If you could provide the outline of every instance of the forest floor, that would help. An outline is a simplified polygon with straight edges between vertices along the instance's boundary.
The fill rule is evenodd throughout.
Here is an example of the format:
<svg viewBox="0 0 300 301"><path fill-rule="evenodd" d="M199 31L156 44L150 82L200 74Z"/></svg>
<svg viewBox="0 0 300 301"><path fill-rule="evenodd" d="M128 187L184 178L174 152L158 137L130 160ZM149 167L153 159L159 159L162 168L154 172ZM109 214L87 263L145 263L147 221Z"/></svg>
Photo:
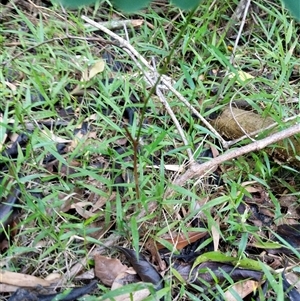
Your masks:
<svg viewBox="0 0 300 301"><path fill-rule="evenodd" d="M47 1L0 1L0 264L0 300L150 300L300 300L300 174L299 103L300 87L300 27L278 0L245 0L204 1L193 11L183 12L164 1L154 1L149 8L128 15L117 10L107 1L79 9L67 9Z"/></svg>

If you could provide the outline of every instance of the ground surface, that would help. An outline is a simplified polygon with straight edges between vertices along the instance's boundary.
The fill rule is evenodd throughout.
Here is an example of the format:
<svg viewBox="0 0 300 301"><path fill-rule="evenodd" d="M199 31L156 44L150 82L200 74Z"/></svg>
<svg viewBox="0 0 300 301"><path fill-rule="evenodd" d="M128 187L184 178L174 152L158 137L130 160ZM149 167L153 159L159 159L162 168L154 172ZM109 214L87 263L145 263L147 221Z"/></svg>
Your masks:
<svg viewBox="0 0 300 301"><path fill-rule="evenodd" d="M258 151L245 151L243 155L209 165L203 165L232 150L251 145L257 140L270 138L274 133L291 127L299 122L300 68L300 27L278 1L247 1L205 1L193 12L183 12L164 1L157 1L146 10L128 15L117 11L107 2L78 10L66 10L48 1L0 1L0 148L0 197L0 245L1 253L0 300L51 300L59 293L73 288L72 295L58 300L149 300L204 300L299 300L300 218L299 187L299 140L295 132L282 142L276 141ZM107 32L94 26L93 20L111 31ZM11 296L20 287L27 290Z"/></svg>

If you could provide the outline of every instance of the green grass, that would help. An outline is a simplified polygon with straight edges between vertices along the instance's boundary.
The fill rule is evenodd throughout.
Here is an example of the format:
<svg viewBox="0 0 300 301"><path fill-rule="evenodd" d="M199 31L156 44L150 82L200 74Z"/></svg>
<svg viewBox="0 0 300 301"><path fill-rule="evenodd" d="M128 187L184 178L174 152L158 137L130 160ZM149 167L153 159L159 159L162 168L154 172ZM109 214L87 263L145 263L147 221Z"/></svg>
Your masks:
<svg viewBox="0 0 300 301"><path fill-rule="evenodd" d="M43 278L57 272L65 277L66 284L81 283L67 276L74 264L87 257L94 246L102 246L115 237L115 245L131 247L146 254L145 243L150 236L161 240L162 235L174 232L187 233L197 228L190 223L200 216L212 236L216 232L220 235L219 252L246 260L248 255L258 262L271 285L266 295L258 288L262 300L283 300L282 278L267 269L268 263L257 254L249 254L247 249L250 239L266 241L263 226L255 225L236 209L244 196L252 196L243 186L246 181L255 181L251 185L270 195L270 206L274 214L273 225L287 218L281 209L279 198L282 193L299 196L299 172L285 164L279 166L264 150L223 164L221 176L224 183L221 188L209 183L206 178L196 184L192 180L183 187L173 187L175 194L167 199L165 195L177 173L163 168L168 164L181 166L188 163L187 151L171 119L155 95L150 95L136 65L124 51L112 45L88 41L83 38L93 36L93 31L86 30L80 17L83 13L103 22L113 18L128 18L105 3L92 11L87 8L77 11L68 11L66 16L57 5L51 10L40 8L36 17L16 6L9 19L0 23L0 102L2 117L0 121L0 145L4 140L5 131L10 135L4 148L10 146L13 133L26 133L30 141L18 153L17 157L7 163L9 169L1 172L1 200L5 201L13 186L18 184L22 192L19 205L21 210L17 227L18 231L8 249L2 250L1 259L11 271L22 272L26 264L25 273ZM282 121L299 113L299 102L290 101L299 98L299 26L280 5L269 1L252 1L255 7L248 19L235 55L235 66L230 65L231 50L227 46L233 46L235 39L227 39L225 28L239 1L225 1L221 4L209 0L201 4L186 25L187 13L182 13L176 8L164 5L155 6L129 17L143 19L151 24L151 29L145 22L140 28L128 30L130 42L147 60L155 58L157 68L175 80L174 86L205 117L220 110L232 100L246 99L253 110L264 117L270 117L281 127L286 127ZM224 153L217 140L171 92L165 95L182 126L196 159L209 144ZM156 295L168 300L209 300L202 288L195 285L192 290L185 282L178 284L178 272L171 269L166 272L166 287ZM103 53L104 48L130 67L129 73L113 72L107 65L104 71L84 84L80 81L81 73L96 62ZM211 70L221 71L243 71L253 75L255 79L240 83L226 76L210 76ZM61 110L74 110L62 127L38 128L37 123L49 120L61 120ZM134 148L128 134L134 139L141 130L137 162L138 183L135 183L133 158ZM127 106L135 108L133 125L127 125L122 116ZM118 294L99 284L98 296L113 298ZM210 290L211 298L216 298L224 293L228 287L218 283L215 290ZM119 290L130 293L149 284L131 284ZM73 133L86 121L90 132L80 136ZM66 140L68 148L65 153L57 153L57 142ZM57 163L48 166L42 161L49 155L53 155ZM69 94L78 85L82 85L82 95L76 96ZM126 183L115 183L115 177L122 175ZM290 256L291 261L299 262L299 252ZM82 271L89 270L93 265L93 261L88 261ZM112 76L116 79L110 84L100 82ZM198 249L204 248L213 240L209 237ZM137 96L138 102L132 103L130 94ZM172 244L165 242L165 246L174 252ZM124 29L115 32L125 38ZM106 251L109 256L119 257L116 253ZM206 197L208 201L200 208L201 201ZM153 202L157 203L156 211L151 210ZM151 168L154 159L159 168ZM68 208L75 202L81 207ZM124 148L124 152L117 152L117 147ZM78 38L68 38L65 32ZM0 162L8 160L0 155ZM144 109L144 120L139 121ZM9 44L15 42L19 45L13 47ZM240 145L250 142L244 139ZM6 83L12 83L12 90ZM106 109L112 109L107 116ZM87 300L97 300L91 296ZM28 131L29 123L33 125Z"/></svg>

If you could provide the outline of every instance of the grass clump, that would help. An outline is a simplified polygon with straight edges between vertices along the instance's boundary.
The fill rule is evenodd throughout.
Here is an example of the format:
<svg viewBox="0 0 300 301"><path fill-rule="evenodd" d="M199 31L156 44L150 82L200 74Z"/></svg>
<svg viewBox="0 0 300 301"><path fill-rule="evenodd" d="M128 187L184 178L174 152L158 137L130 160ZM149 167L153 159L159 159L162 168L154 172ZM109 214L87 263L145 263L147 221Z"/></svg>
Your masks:
<svg viewBox="0 0 300 301"><path fill-rule="evenodd" d="M253 300L283 300L286 292L280 269L292 269L299 261L298 247L283 239L280 246L293 250L287 255L278 254L275 264L269 254L264 258L261 254L261 246L271 242L278 225L299 223L298 198L299 175L297 168L275 158L266 150L252 153L223 164L200 179L190 180L184 185L175 185L174 181L188 168L191 161L189 149L197 162L202 163L226 152L220 140L168 89L164 94L186 137L187 145L182 142L182 138L170 115L160 101L159 96L146 82L138 66L115 41L85 24L80 17L83 13L98 21L141 19L144 23L138 27L118 28L114 32L128 40L140 54L155 65L156 70L172 78L174 87L208 120L235 102L245 101L253 112L264 118L272 118L278 129L287 127L287 120L295 120L299 110L299 64L298 25L277 1L253 1L235 53L231 50L237 38L239 28L230 21L240 1L204 2L191 14L159 2L133 16L124 16L106 4L74 11L62 12L59 6L49 7L34 6L17 7L12 4L9 14L0 24L0 44L1 50L0 90L1 200L4 205L15 188L21 190L13 210L17 216L6 230L1 247L1 261L7 270L43 278L57 274L63 288L71 284L81 285L89 280L80 276L95 266L94 251L113 257L119 257L110 246L124 246L147 255L164 275L165 287L157 293L151 284L133 283L115 291L99 284L96 292L85 300L113 299L122 292L132 293L147 286L156 300L163 296L168 300L222 300L228 298L228 290L239 300L245 298L237 290L232 274L223 273L222 282L207 265L199 271L211 275L212 281L195 282L180 270L181 264L175 257L189 254L195 258L212 251L240 260L255 259L264 277L264 286L259 284L256 292L248 292ZM237 78L240 70L251 78L245 81ZM247 137L233 147L249 144L252 140ZM221 257L214 253L214 261L224 264ZM184 250L175 249L181 238ZM193 240L192 236L205 232L202 238ZM104 71L94 69L103 63ZM77 273L75 268L79 261L82 265ZM3 293L4 300L9 298L9 293Z"/></svg>

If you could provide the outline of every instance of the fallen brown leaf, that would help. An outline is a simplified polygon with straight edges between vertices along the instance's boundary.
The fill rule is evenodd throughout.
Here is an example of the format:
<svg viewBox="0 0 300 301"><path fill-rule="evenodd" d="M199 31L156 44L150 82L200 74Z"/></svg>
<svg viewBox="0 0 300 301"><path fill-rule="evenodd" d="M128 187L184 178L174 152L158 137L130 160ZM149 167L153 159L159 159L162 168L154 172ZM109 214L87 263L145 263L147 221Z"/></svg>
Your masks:
<svg viewBox="0 0 300 301"><path fill-rule="evenodd" d="M238 294L241 299L245 298L248 295L258 288L259 284L259 282L251 280L246 280L238 283L236 283L230 288L233 290ZM228 301L235 301L237 300L232 294L229 290L227 290L224 295L225 299Z"/></svg>
<svg viewBox="0 0 300 301"><path fill-rule="evenodd" d="M176 249L179 250L183 249L186 246L200 239L206 235L207 234L206 230L205 232L188 232L187 235L175 233L170 236L171 235L166 235L161 238L169 243L173 244ZM159 250L164 248L166 247L162 244L158 242L156 242L157 248Z"/></svg>
<svg viewBox="0 0 300 301"><path fill-rule="evenodd" d="M111 258L97 254L94 256L95 264L95 275L100 279L102 283L108 286L112 286L113 283L117 276L121 273L127 270L128 268L127 266L122 264L119 259L113 258Z"/></svg>

